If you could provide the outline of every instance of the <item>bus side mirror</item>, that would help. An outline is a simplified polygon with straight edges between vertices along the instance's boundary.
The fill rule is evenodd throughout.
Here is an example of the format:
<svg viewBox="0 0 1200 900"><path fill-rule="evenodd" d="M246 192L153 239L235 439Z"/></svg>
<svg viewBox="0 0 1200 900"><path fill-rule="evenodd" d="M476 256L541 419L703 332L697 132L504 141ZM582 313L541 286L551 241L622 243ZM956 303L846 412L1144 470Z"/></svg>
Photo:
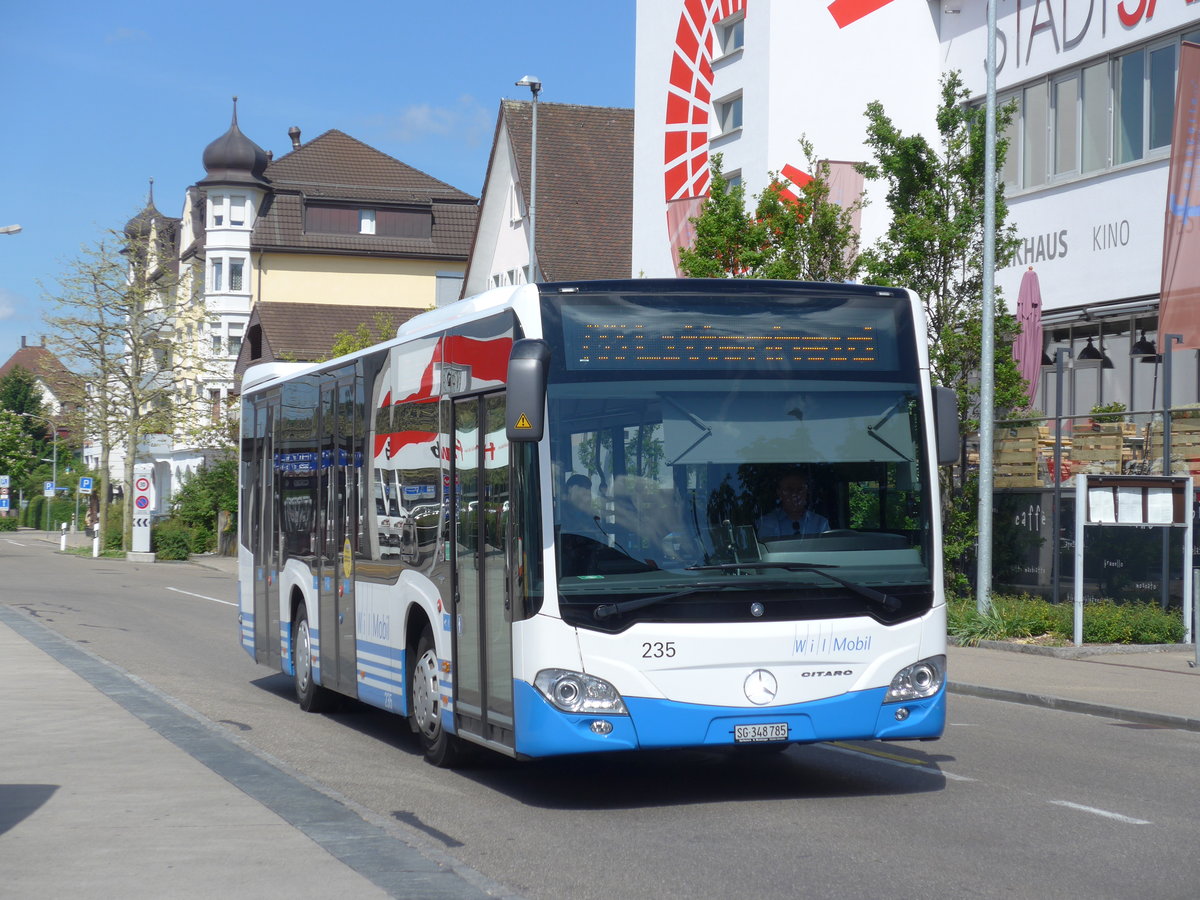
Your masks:
<svg viewBox="0 0 1200 900"><path fill-rule="evenodd" d="M515 342L511 352L508 370L506 410L506 432L509 442L535 442L541 440L544 432L544 415L550 351L545 341L534 339L523 339Z"/></svg>
<svg viewBox="0 0 1200 900"><path fill-rule="evenodd" d="M957 400L955 390L943 387L936 386L933 388L935 431L938 465L951 465L956 463L959 459L961 441L958 429Z"/></svg>

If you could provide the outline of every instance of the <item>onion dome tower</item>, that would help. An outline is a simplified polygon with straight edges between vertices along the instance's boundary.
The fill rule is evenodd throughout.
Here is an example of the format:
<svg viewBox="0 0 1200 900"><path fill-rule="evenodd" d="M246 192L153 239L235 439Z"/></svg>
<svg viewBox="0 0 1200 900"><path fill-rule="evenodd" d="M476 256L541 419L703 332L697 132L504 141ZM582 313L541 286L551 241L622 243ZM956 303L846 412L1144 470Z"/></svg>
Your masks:
<svg viewBox="0 0 1200 900"><path fill-rule="evenodd" d="M203 187L218 185L227 185L265 188L268 183L263 174L270 160L265 151L242 133L237 122L237 96L233 100L233 111L231 125L227 131L207 146L203 154L203 164L207 174L198 184Z"/></svg>
<svg viewBox="0 0 1200 900"><path fill-rule="evenodd" d="M157 210L154 203L153 188L154 181L152 177L149 182L149 190L147 204L139 213L128 221L124 228L124 233L132 242L144 242L149 239L153 224L156 219L161 220L162 216L161 212Z"/></svg>

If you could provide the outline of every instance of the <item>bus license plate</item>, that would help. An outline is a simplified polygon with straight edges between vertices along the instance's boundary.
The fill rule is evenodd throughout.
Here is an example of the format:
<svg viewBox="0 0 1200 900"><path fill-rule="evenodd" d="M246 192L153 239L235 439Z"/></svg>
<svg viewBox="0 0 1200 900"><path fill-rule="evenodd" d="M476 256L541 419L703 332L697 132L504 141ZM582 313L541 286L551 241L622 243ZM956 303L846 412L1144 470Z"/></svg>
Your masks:
<svg viewBox="0 0 1200 900"><path fill-rule="evenodd" d="M744 743L786 741L789 735L789 728L787 723L768 723L766 724L756 724L736 725L734 729L734 738L736 743Z"/></svg>

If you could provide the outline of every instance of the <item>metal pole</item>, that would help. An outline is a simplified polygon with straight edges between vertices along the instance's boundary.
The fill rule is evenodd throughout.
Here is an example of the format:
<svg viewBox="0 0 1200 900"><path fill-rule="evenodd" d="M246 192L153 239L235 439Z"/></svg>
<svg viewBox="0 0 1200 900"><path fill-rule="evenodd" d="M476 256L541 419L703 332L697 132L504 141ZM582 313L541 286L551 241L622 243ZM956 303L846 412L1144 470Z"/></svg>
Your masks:
<svg viewBox="0 0 1200 900"><path fill-rule="evenodd" d="M53 488L50 503L47 507L47 529L49 532L49 522L52 505L57 495L57 427L53 427L52 432L52 486Z"/></svg>
<svg viewBox="0 0 1200 900"><path fill-rule="evenodd" d="M1171 437L1172 369L1172 345L1176 342L1182 342L1183 336L1179 334L1166 334L1162 336L1163 346L1163 451L1162 476L1169 476L1172 472L1170 451ZM1169 607L1170 529L1164 528L1162 538L1160 604L1164 611ZM1182 562L1184 572L1186 572L1189 561L1186 553Z"/></svg>
<svg viewBox="0 0 1200 900"><path fill-rule="evenodd" d="M1055 425L1054 474L1052 516L1052 600L1056 605L1060 600L1061 556L1061 489L1062 477L1061 438L1063 395L1064 358L1072 355L1071 350L1067 348L1057 348L1055 358L1056 382L1055 411Z"/></svg>
<svg viewBox="0 0 1200 900"><path fill-rule="evenodd" d="M1193 619L1191 626L1191 631L1195 657L1191 667L1200 667L1200 604L1193 599ZM1200 569L1192 569L1193 579L1193 598L1195 598L1200 588Z"/></svg>
<svg viewBox="0 0 1200 900"><path fill-rule="evenodd" d="M996 0L987 0L987 96L986 100L983 246L982 348L980 382L980 456L977 585L977 610L982 614L989 612L992 575L994 424L994 328L995 203L996 17Z"/></svg>
<svg viewBox="0 0 1200 900"><path fill-rule="evenodd" d="M1193 478L1189 476L1185 483L1185 499L1183 505L1183 511L1186 521L1184 531L1183 550L1181 566L1181 584L1183 615L1185 626L1185 643L1192 643L1197 639L1193 627L1193 609L1194 599L1192 579L1188 577L1191 567L1191 559L1193 543L1193 525L1194 513L1193 508L1194 486Z"/></svg>
<svg viewBox="0 0 1200 900"><path fill-rule="evenodd" d="M537 182L537 129L538 95L541 86L539 82L536 87L531 86L532 95L531 154L530 217L530 257L532 281L536 282L540 280L540 276L536 246L536 204Z"/></svg>
<svg viewBox="0 0 1200 900"><path fill-rule="evenodd" d="M1079 473L1075 478L1076 503L1075 518L1075 548L1074 557L1075 561L1074 582L1074 624L1073 635L1075 647L1083 644L1083 609L1084 557L1085 535L1087 519L1087 496L1086 492L1087 476Z"/></svg>

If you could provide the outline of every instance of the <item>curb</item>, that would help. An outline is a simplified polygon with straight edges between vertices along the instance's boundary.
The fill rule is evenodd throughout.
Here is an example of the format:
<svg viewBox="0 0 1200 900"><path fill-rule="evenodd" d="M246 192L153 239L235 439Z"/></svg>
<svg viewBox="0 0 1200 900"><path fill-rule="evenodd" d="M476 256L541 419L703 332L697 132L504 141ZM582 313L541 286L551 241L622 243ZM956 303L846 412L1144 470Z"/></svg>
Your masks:
<svg viewBox="0 0 1200 900"><path fill-rule="evenodd" d="M1200 732L1200 720L1179 716L1127 709L1045 695L953 682L948 682L947 690L952 693L986 699L1005 701L1055 710L1072 712L1109 718L1148 726Z"/></svg>

